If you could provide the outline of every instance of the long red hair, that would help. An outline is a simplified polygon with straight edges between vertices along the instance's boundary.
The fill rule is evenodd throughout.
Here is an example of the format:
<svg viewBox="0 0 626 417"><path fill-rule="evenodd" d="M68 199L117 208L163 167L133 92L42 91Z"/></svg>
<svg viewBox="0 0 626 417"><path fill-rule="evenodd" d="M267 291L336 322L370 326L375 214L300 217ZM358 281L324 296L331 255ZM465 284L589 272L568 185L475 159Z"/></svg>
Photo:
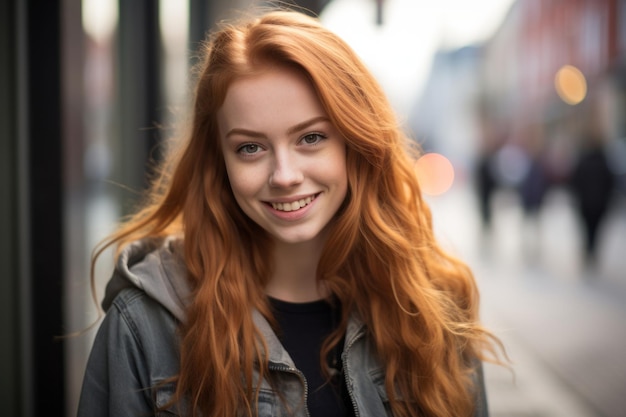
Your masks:
<svg viewBox="0 0 626 417"><path fill-rule="evenodd" d="M185 141L174 147L153 184L143 207L102 244L93 261L107 246L116 245L120 249L135 239L181 233L193 298L181 327L180 368L175 399L188 401L195 414L229 416L254 414L256 395L254 370L258 363L260 377L268 376L263 343L250 315L253 308L272 320L263 289L271 272L271 242L267 234L242 212L232 195L219 143L216 115L233 80L253 74L262 65L273 64L297 67L310 79L327 114L346 141L349 192L334 222L318 266L318 276L342 304L344 315L341 325L325 343L322 357L339 342L350 312L357 311L367 325L374 349L386 369L385 384L395 416L463 416L472 414L475 393L471 378L477 362L499 342L478 323L478 292L472 275L467 266L444 252L434 238L430 210L422 199L414 168L415 144L402 131L381 88L354 52L339 38L314 19L291 11L274 11L238 24L223 25L203 46L203 60L199 63L190 131Z"/></svg>

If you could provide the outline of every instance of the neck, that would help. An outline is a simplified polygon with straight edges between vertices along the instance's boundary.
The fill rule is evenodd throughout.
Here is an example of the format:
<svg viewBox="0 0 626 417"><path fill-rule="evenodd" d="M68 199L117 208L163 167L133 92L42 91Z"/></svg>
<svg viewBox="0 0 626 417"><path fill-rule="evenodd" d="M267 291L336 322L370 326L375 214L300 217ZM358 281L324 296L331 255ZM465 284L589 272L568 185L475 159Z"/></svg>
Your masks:
<svg viewBox="0 0 626 417"><path fill-rule="evenodd" d="M266 293L275 298L290 302L306 302L318 300L324 298L327 294L323 287L317 283L316 272L323 245L316 241L296 244L289 244L277 242L274 249L274 262L275 270L266 288Z"/></svg>

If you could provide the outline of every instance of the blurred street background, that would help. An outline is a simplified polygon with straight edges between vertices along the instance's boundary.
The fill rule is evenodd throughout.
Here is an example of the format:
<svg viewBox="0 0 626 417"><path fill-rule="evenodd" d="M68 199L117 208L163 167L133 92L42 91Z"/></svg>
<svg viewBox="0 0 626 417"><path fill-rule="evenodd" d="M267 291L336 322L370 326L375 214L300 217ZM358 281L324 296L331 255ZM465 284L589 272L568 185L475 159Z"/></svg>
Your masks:
<svg viewBox="0 0 626 417"><path fill-rule="evenodd" d="M306 0L285 2L308 9L356 50L384 87L406 131L425 151L415 168L443 246L472 266L481 294L481 320L503 341L511 360L511 369L485 364L490 413L495 417L626 417L626 0ZM91 250L139 200L152 161L159 161L161 143L178 136L190 101L191 74L200 40L221 19L237 16L237 10L271 3L256 0L10 0L0 3L0 331L0 401L7 416L73 416L94 331L74 337L58 338L84 329L98 319L89 283ZM101 297L112 266L112 255L107 253L95 268L97 297Z"/></svg>
<svg viewBox="0 0 626 417"><path fill-rule="evenodd" d="M581 227L576 220L572 200L559 189L551 194L536 219L527 219L514 196L505 193L496 197L493 227L487 236L482 229L476 198L465 188L452 190L431 203L438 233L451 251L469 262L475 273L481 293L483 322L504 341L512 363L512 372L504 368L486 364L486 377L491 416L622 416L625 404L626 364L623 355L626 344L626 290L624 249L626 245L626 207L623 200L612 209L603 226L597 263L593 265L584 263L584 246ZM459 207L466 213L459 216Z"/></svg>

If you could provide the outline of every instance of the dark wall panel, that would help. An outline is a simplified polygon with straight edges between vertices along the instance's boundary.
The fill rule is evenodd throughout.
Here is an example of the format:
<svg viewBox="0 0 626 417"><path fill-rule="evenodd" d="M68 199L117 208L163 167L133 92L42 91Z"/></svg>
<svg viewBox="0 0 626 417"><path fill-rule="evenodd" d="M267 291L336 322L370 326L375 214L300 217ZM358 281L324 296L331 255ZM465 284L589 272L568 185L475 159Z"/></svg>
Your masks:
<svg viewBox="0 0 626 417"><path fill-rule="evenodd" d="M61 97L60 0L30 0L27 7L28 40L27 45L27 80L28 90L27 103L28 169L29 173L28 192L30 209L28 214L29 234L30 287L32 358L32 392L34 399L34 415L63 416L65 407L65 369L62 343L55 339L63 333L63 251L64 247L62 165Z"/></svg>

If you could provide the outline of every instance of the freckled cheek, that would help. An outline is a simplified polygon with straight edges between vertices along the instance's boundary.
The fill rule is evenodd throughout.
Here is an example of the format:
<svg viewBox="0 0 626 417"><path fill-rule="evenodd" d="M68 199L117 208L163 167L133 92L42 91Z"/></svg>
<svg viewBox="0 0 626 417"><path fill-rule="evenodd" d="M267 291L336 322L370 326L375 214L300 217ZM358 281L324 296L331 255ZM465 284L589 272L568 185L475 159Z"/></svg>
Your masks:
<svg viewBox="0 0 626 417"><path fill-rule="evenodd" d="M265 182L263 178L263 174L254 170L248 170L244 168L233 168L229 173L229 179L233 193L239 198L248 198L257 195L262 188Z"/></svg>
<svg viewBox="0 0 626 417"><path fill-rule="evenodd" d="M345 172L345 167L340 162L334 163L330 162L317 168L318 176L325 179L325 182L335 183L339 183L343 182L346 176Z"/></svg>
<svg viewBox="0 0 626 417"><path fill-rule="evenodd" d="M339 152L332 157L326 158L322 164L318 164L317 168L319 173L330 181L330 182L335 183L338 185L343 185L347 184L347 170L345 156L343 153Z"/></svg>
<svg viewBox="0 0 626 417"><path fill-rule="evenodd" d="M347 173L345 163L340 162L335 166L334 177L337 185L339 189L341 189L343 193L346 193L348 181L347 177Z"/></svg>

